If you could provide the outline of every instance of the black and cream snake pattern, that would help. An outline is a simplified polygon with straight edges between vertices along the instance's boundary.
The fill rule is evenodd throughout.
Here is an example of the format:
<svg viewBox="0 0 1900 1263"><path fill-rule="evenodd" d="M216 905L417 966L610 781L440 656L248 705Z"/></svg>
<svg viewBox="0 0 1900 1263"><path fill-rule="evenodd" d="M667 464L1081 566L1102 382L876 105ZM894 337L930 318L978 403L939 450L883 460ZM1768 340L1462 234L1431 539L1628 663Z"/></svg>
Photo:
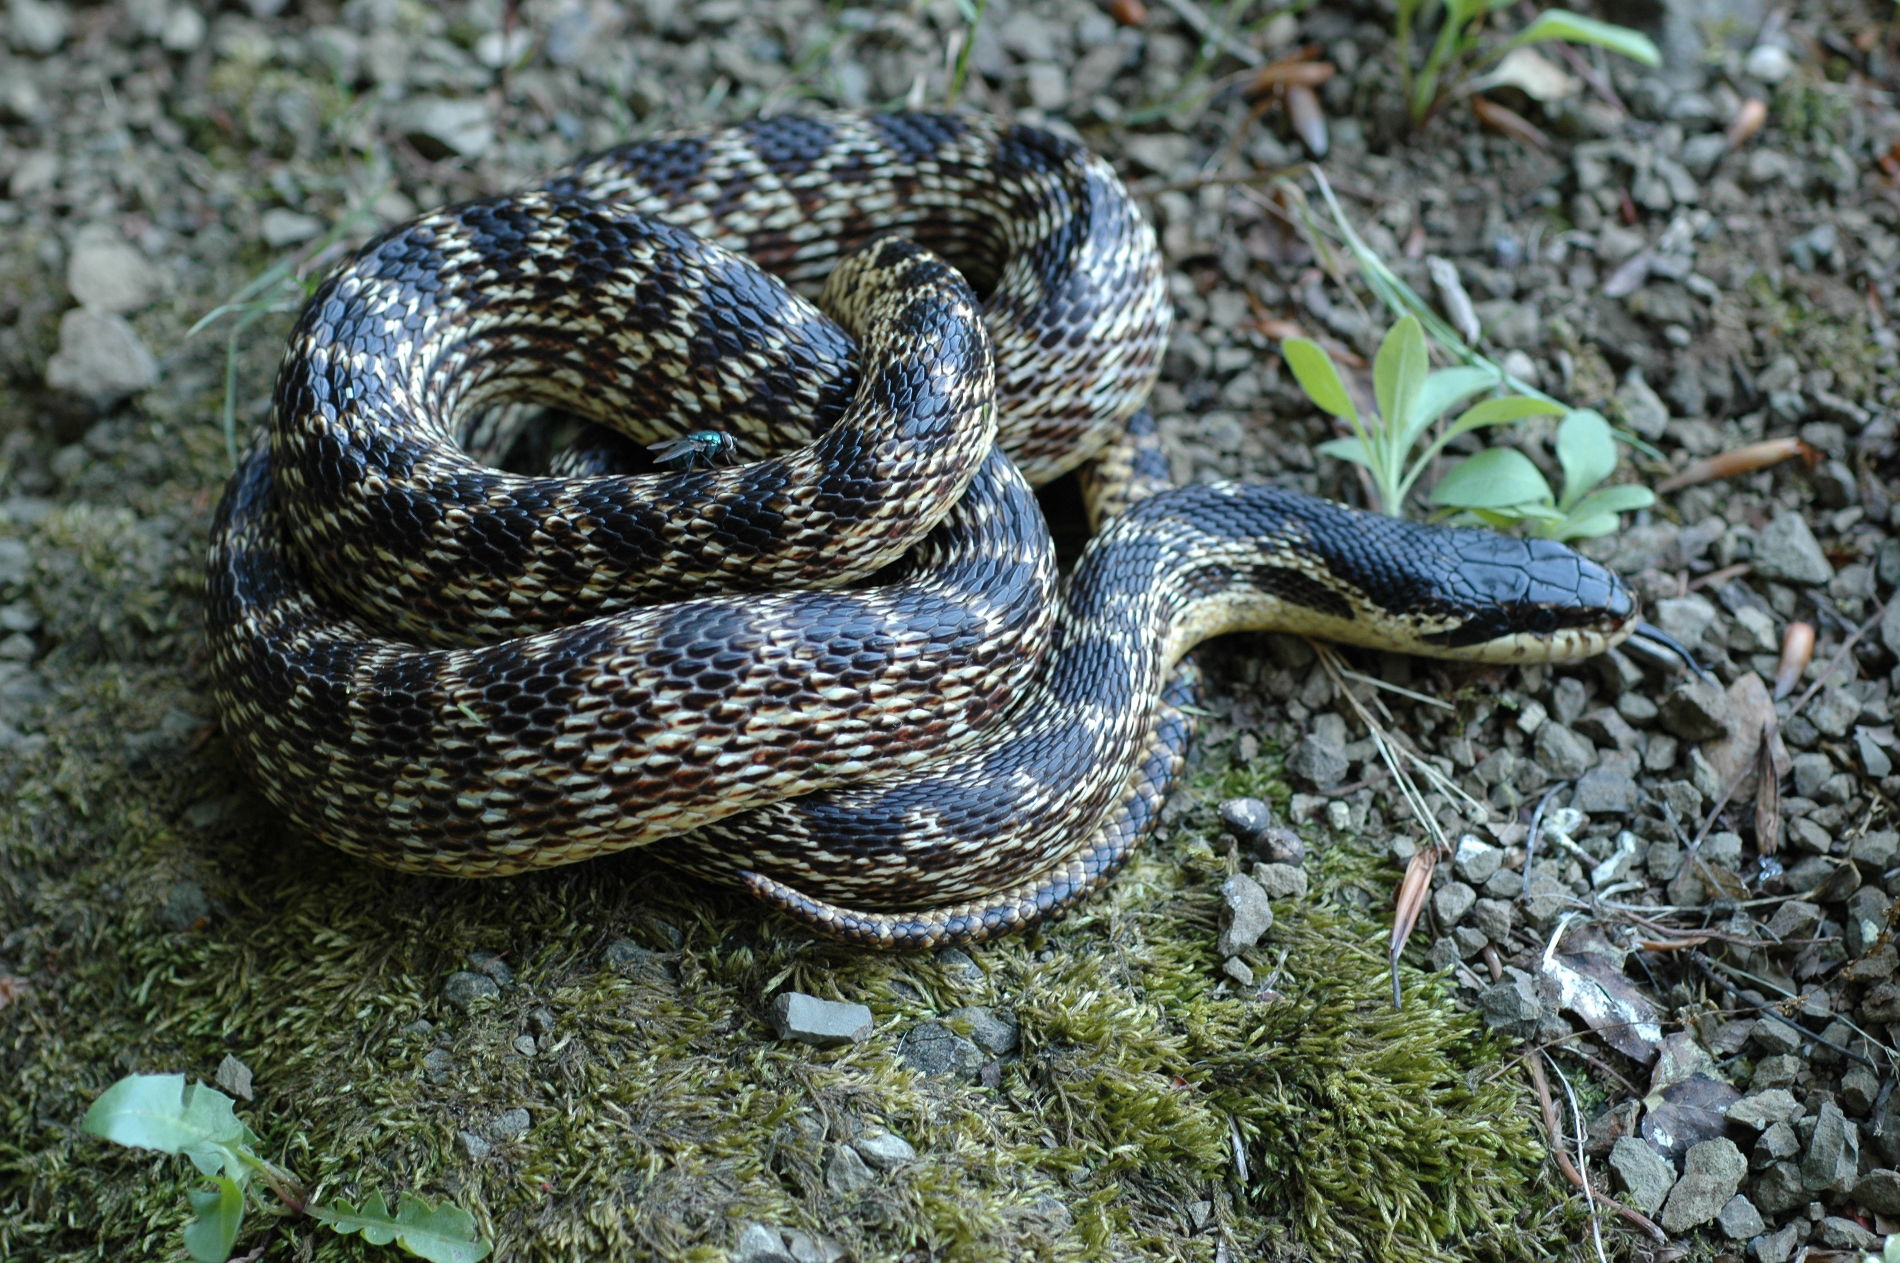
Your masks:
<svg viewBox="0 0 1900 1263"><path fill-rule="evenodd" d="M350 853L413 872L496 876L642 846L689 870L740 884L824 933L877 946L977 940L1059 913L1106 881L1148 832L1183 757L1195 677L1182 655L1225 630L1278 628L1405 651L1499 662L1597 653L1631 633L1635 605L1616 577L1559 544L1400 522L1258 484L1212 483L1156 490L1154 424L1142 409L1161 362L1170 315L1155 235L1108 164L1076 144L1029 127L952 113L779 118L629 144L574 164L535 190L430 212L364 246L316 291L289 342L267 425L233 475L215 522L208 595L212 675L226 733L265 792L297 825ZM731 467L514 473L495 467L523 419L543 407L611 428L638 445L701 430L727 433L744 462ZM1031 488L1090 461L1111 517L1064 582Z"/></svg>

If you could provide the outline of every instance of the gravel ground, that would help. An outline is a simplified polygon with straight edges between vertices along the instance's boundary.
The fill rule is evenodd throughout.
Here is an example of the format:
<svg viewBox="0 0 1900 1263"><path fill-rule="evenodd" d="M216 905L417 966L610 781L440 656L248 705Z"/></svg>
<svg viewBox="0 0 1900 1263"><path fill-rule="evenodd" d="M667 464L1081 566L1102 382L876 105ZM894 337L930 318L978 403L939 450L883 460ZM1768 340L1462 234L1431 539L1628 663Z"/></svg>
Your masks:
<svg viewBox="0 0 1900 1263"><path fill-rule="evenodd" d="M1129 933L1177 947L1197 992L1267 1012L1305 984L1285 969L1289 910L1384 904L1421 838L1352 702L1301 641L1237 637L1210 657L1217 704L1174 827L1099 910L1042 939L907 967L812 950L744 904L633 865L474 895L358 871L306 842L286 839L231 767L205 694L198 599L207 522L229 460L223 410L241 435L264 415L273 364L304 286L374 226L451 199L514 186L582 151L665 128L820 104L942 104L968 27L949 2L886 9L727 3L230 4L11 0L0 20L0 801L0 1073L20 1084L0 1146L0 1255L75 1259L174 1248L181 1180L143 1203L154 1165L106 1158L70 1124L105 1083L132 1068L210 1075L225 1051L256 1064L280 1149L329 1188L367 1170L462 1197L510 1255L584 1248L730 1257L1091 1257L1510 1257L1467 1223L1394 1244L1344 1229L1261 1173L1167 1157L1163 1114L1128 1125L1143 1174L1123 1176L1111 1144L1045 1169L1009 1148L1009 1169L932 1163L929 1141L961 1113L1029 1137L1061 1108L1112 1114L1111 1099L1046 1094L1116 1059L1103 1045L1046 1043L1050 1017L1025 980L1075 959L1061 1002L1096 994L1181 1036L1189 1022L1131 966ZM1894 699L1900 685L1899 345L1889 316L1900 280L1900 120L1892 7L1657 4L1649 26L1669 56L1656 72L1587 57L1557 100L1494 93L1544 129L1542 146L1491 133L1460 106L1415 133L1401 121L1389 27L1354 5L1303 13L1240 5L1204 40L1198 9L992 4L973 34L960 104L1075 131L1112 158L1156 214L1179 320L1155 403L1182 477L1259 477L1350 499L1362 488L1312 450L1330 431L1281 366L1275 339L1292 326L1368 357L1389 318L1315 255L1290 212L1315 190L1284 109L1243 95L1250 66L1313 44L1339 72L1320 86L1328 177L1373 247L1423 293L1429 258L1449 261L1494 353L1525 381L1617 420L1651 446L1623 476L1652 485L1694 461L1767 439L1802 439L1813 456L1673 491L1593 549L1628 576L1655 620L1708 664L1710 683L1622 653L1564 669L1486 670L1357 654L1355 669L1409 691L1377 693L1383 724L1444 778L1424 806L1453 836L1405 958L1502 1038L1542 1048L1580 1094L1581 1126L1557 1085L1557 1107L1595 1182L1674 1240L1765 1263L1870 1245L1900 1211L1900 981L1890 919L1900 876ZM883 1119L787 1124L738 1166L697 1161L632 1124L641 1158L600 1215L561 1119L600 1070L559 1051L608 1031L655 1043L693 988L706 986L694 1055L798 1078L878 1061L835 1100L896 1102ZM1338 843L1383 865L1345 894L1298 865ZM1771 697L1782 638L1796 621L1817 630L1812 659L1784 697ZM1540 1206L1582 1240L1582 1198L1560 1177L1527 1187ZM325 1063L388 1047L388 1082L325 1078ZM281 951L320 965L284 1000L258 982ZM583 1019L568 951L618 987ZM1154 928L1129 890L1163 891L1186 927ZM456 931L338 929L360 909ZM557 905L575 944L508 929ZM1651 1249L1642 1226L1605 1216L1612 1253ZM846 1048L836 1062L785 1061L787 1040ZM491 1045L515 1067L468 1087ZM808 1006L778 991L819 992L867 1005ZM1156 1073L1194 1084L1213 1053Z"/></svg>

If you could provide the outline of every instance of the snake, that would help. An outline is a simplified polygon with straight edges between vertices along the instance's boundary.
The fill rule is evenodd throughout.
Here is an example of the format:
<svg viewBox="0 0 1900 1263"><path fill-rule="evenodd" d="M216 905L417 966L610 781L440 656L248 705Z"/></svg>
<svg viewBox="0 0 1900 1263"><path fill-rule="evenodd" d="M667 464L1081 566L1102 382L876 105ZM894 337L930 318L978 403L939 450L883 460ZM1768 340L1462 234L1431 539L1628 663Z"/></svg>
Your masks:
<svg viewBox="0 0 1900 1263"><path fill-rule="evenodd" d="M1108 162L1049 130L966 113L788 115L634 141L569 164L533 188L423 213L364 244L314 291L288 340L266 422L236 467L213 521L206 608L213 695L237 759L293 825L352 855L411 873L497 877L639 847L680 869L743 888L818 933L868 947L911 948L980 941L1061 916L1107 883L1153 830L1183 763L1200 692L1193 647L1233 630L1278 630L1426 656L1504 663L1579 659L1651 630L1616 574L1558 542L1390 518L1259 482L1171 484L1149 400L1172 318L1154 229ZM1034 491L1073 470L1086 476L1100 528L1064 577ZM604 456L520 472L508 455L554 414L603 436Z"/></svg>

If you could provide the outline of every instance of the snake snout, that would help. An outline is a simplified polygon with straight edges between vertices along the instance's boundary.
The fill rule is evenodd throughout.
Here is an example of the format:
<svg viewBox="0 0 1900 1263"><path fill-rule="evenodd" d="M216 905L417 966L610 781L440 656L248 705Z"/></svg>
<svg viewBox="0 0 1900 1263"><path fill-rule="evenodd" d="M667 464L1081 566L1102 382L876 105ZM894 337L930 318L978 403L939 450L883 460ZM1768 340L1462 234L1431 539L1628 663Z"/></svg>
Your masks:
<svg viewBox="0 0 1900 1263"><path fill-rule="evenodd" d="M1458 588L1469 603L1458 625L1427 637L1450 656L1492 661L1563 661L1591 656L1613 647L1629 636L1637 624L1638 603L1620 577L1606 567L1553 540L1512 538L1479 531L1459 532Z"/></svg>

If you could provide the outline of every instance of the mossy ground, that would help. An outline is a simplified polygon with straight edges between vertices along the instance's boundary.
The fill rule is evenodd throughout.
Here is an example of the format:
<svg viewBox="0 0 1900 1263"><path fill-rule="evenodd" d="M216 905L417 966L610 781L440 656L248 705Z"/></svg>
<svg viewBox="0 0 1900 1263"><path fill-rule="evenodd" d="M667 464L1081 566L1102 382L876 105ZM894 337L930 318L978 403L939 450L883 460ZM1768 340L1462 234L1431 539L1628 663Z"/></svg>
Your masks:
<svg viewBox="0 0 1900 1263"><path fill-rule="evenodd" d="M5 771L11 808L0 819L0 952L26 989L0 1015L0 1258L175 1257L189 1165L111 1148L75 1129L90 1099L124 1072L177 1071L208 1080L228 1053L254 1071L256 1099L241 1108L269 1150L323 1195L412 1189L468 1206L506 1258L722 1257L746 1219L800 1226L835 1237L859 1258L1212 1258L1222 1240L1243 1257L1522 1258L1552 1254L1568 1236L1565 1193L1543 1171L1540 1139L1506 1055L1432 983L1407 974L1408 1007L1392 1011L1383 953L1391 867L1315 837L1315 897L1287 906L1257 954L1262 996L1223 980L1213 946L1225 856L1215 853L1212 803L1229 792L1281 793L1263 768L1235 768L1214 751L1164 837L1082 914L1041 934L975 950L977 976L928 956L872 956L815 942L735 895L672 876L638 855L496 883L424 880L373 870L292 835L244 782L211 721L199 653L198 558L225 451L216 429L185 410L96 433L83 493L51 508L29 537L39 559L35 597L56 647L38 667L52 689L35 714L50 741ZM988 1086L924 1078L899 1059L899 1039L915 1022L970 1003L1015 1010L1022 1048ZM763 1012L783 987L869 1005L878 1029L863 1045L832 1053L775 1040ZM918 1161L847 1196L827 1188L827 1153L839 1140L882 1128L913 1142ZM514 983L466 1016L442 1000L443 981L483 952L505 961ZM335 1259L375 1252L286 1218L244 1237ZM522 1106L531 1128L474 1160L456 1138ZM553 1019L531 1057L516 1046L537 1009Z"/></svg>

